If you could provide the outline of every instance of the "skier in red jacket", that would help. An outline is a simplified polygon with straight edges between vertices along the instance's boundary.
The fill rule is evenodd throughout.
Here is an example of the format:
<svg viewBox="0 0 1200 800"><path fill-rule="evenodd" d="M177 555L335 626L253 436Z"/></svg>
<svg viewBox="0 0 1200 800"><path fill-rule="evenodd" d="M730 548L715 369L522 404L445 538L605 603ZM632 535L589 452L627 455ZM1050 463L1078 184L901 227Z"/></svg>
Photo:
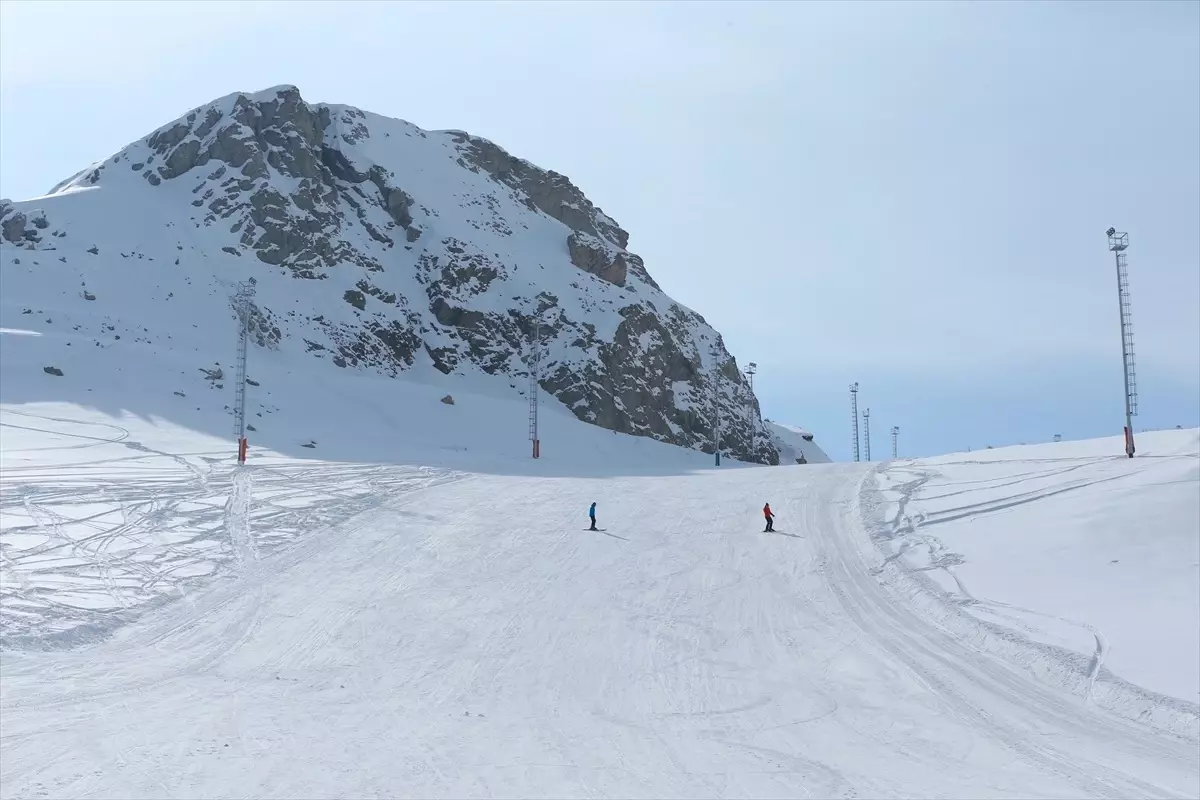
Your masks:
<svg viewBox="0 0 1200 800"><path fill-rule="evenodd" d="M768 502L763 506L763 511L766 522L766 527L764 532L773 532L774 530L773 525L774 515Z"/></svg>

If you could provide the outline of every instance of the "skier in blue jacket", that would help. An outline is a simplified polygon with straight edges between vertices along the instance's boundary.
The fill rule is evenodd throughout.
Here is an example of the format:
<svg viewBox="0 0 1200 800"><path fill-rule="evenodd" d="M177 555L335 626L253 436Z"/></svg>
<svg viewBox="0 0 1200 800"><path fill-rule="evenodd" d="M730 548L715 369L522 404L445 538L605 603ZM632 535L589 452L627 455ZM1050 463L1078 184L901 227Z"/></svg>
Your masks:
<svg viewBox="0 0 1200 800"><path fill-rule="evenodd" d="M596 503L592 502L590 506L588 514L590 519L590 526L589 530L597 530L596 523Z"/></svg>

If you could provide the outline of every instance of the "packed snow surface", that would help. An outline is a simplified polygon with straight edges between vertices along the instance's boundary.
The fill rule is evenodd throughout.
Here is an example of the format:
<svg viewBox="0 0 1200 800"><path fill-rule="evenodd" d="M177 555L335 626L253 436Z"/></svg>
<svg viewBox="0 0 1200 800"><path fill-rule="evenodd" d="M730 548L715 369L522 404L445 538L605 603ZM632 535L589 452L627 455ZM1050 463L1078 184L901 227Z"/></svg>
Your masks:
<svg viewBox="0 0 1200 800"><path fill-rule="evenodd" d="M880 532L883 547L904 566L933 581L936 589L983 621L1012 629L1041 642L1079 652L1084 659L1146 689L1200 703L1200 433L1194 430L1140 433L1136 459L1125 459L1120 439L1007 448L891 465L881 478L894 505L889 513L895 525Z"/></svg>
<svg viewBox="0 0 1200 800"><path fill-rule="evenodd" d="M122 376L91 393L95 401L1 403L5 649L0 674L0 781L6 797L840 797L1196 797L1200 790L1196 705L1091 675L1068 651L994 633L974 613L916 585L911 568L883 554L901 498L910 517L935 479L912 483L959 460L895 464L880 474L865 464L715 469L703 454L603 431L555 410L546 413L546 457L536 462L526 456L521 403L464 393L441 405L437 387L383 380L303 381L281 368L259 376L278 393L298 394L273 425L295 429L298 445L254 449L247 467L234 467L229 437L203 432L204 420L121 412ZM1114 460L1112 444L1060 445L1060 454L1125 477L1127 505L1161 506L1151 471L1188 481L1189 433L1146 443L1144 460ZM995 451L988 482L1031 480L1029 491L1046 490L1027 454ZM1185 609L1171 619L1146 618L1160 660L1179 653ZM1026 503L1023 509L1051 536L1066 493ZM758 511L767 500L777 513L778 533L765 534ZM1106 580L1113 608L1135 583ZM1001 580L1006 563L982 550L977 557ZM597 501L601 532L585 531L591 501ZM977 578L973 597L1008 597ZM1166 590L1145 574L1141 595ZM152 369L136 378L157 394ZM1114 627L1080 612L1075 621ZM1046 599L1020 593L1022 607Z"/></svg>

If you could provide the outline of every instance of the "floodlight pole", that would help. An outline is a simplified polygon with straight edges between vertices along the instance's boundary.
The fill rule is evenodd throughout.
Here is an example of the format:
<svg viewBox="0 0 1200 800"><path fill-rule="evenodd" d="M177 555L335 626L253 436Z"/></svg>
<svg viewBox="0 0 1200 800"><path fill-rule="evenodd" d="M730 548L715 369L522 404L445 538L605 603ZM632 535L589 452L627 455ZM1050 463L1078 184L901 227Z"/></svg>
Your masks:
<svg viewBox="0 0 1200 800"><path fill-rule="evenodd" d="M1128 234L1111 227L1106 231L1110 251L1114 252L1116 264L1121 330L1125 399L1125 450L1128 458L1133 458L1135 453L1134 435L1132 419L1137 413L1137 395L1133 329L1132 325L1128 275L1125 251L1128 246Z"/></svg>
<svg viewBox="0 0 1200 800"><path fill-rule="evenodd" d="M720 390L720 375L718 371L718 376L714 382L714 400L715 410L714 443L715 465L719 467L721 462L721 455L720 451L721 441Z"/></svg>
<svg viewBox="0 0 1200 800"><path fill-rule="evenodd" d="M868 408L863 411L863 427L864 437L865 461L870 462L871 458L870 433L870 409Z"/></svg>
<svg viewBox="0 0 1200 800"><path fill-rule="evenodd" d="M857 400L859 386L857 382L850 385L852 426L852 439L853 461L860 462L859 428L859 424Z"/></svg>
<svg viewBox="0 0 1200 800"><path fill-rule="evenodd" d="M239 331L238 352L236 364L235 407L235 432L238 438L238 463L243 466L246 462L248 447L246 436L246 402L247 356L252 299L255 293L254 280L239 283L238 289L233 299L239 323Z"/></svg>

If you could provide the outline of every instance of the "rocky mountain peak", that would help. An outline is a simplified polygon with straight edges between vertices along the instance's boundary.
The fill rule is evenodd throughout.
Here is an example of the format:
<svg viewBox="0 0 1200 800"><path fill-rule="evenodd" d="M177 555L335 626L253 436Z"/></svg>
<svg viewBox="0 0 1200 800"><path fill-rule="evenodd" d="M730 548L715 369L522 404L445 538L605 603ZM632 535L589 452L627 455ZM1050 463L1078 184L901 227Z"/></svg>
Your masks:
<svg viewBox="0 0 1200 800"><path fill-rule="evenodd" d="M260 289L254 312L264 346L301 347L342 367L397 375L423 362L446 374L475 370L515 379L529 371L535 332L542 330L541 386L584 421L689 447L710 448L719 408L725 448L741 458L776 464L779 455L762 425L756 400L720 337L699 315L663 294L638 256L628 251L629 235L563 175L538 167L486 139L460 131L433 131L345 106L307 103L293 85L251 94L235 93L198 108L51 190L74 203L64 217L94 214L79 190L96 189L118 197L126 212L104 228L119 240L146 241L145 225L160 224L178 252L202 254L210 271L256 278ZM0 239L25 249L43 247L45 227L68 238L72 229L90 229L86 220L55 219L56 209L9 203L0 207ZM296 315L294 280L328 284L312 314Z"/></svg>

